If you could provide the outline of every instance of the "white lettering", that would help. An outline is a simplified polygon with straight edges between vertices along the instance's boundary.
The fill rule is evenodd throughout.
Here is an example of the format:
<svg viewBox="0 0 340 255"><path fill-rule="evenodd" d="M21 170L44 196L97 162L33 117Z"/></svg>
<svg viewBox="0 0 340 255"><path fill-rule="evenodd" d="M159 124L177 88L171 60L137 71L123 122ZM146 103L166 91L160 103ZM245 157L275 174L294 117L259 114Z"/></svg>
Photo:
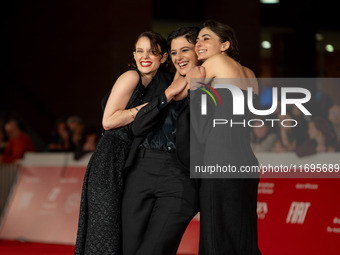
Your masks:
<svg viewBox="0 0 340 255"><path fill-rule="evenodd" d="M311 203L309 202L292 202L292 203L287 216L286 223L297 224L303 224L309 207L310 207Z"/></svg>
<svg viewBox="0 0 340 255"><path fill-rule="evenodd" d="M281 91L281 113L282 115L286 115L286 108L287 104L294 104L306 115L313 115L301 104L308 102L311 98L311 94L309 90L303 88L299 88L290 87L286 88L282 88ZM305 94L306 97L305 98L297 99L287 99L287 93L300 93Z"/></svg>

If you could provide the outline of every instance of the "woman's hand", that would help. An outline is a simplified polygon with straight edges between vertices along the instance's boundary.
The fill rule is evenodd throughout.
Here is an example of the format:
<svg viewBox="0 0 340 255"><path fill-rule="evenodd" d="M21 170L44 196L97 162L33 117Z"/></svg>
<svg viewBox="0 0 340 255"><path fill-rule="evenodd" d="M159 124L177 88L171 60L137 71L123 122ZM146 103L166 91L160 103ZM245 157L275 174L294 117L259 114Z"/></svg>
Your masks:
<svg viewBox="0 0 340 255"><path fill-rule="evenodd" d="M206 76L205 68L202 66L198 66L191 68L191 70L186 74L186 78L189 83L190 81L190 79L193 78L205 78Z"/></svg>
<svg viewBox="0 0 340 255"><path fill-rule="evenodd" d="M188 88L194 88L196 84L196 82L204 82L205 77L206 79L206 75L205 68L202 66L195 66L197 67L193 67L186 75L186 80L188 84ZM194 82L193 84L191 83L190 82L190 81ZM196 80L191 80L191 79L195 79Z"/></svg>
<svg viewBox="0 0 340 255"><path fill-rule="evenodd" d="M171 85L165 90L165 94L167 98L167 102L169 102L176 97L177 98L181 94L182 96L186 97L186 95L184 96L185 92L184 91L187 86L187 82L185 77L180 76L176 78L175 78ZM176 99L176 100L180 100L181 99Z"/></svg>
<svg viewBox="0 0 340 255"><path fill-rule="evenodd" d="M175 101L179 101L185 99L188 95L189 84L187 84L185 88L182 90L183 91L173 97L174 102Z"/></svg>

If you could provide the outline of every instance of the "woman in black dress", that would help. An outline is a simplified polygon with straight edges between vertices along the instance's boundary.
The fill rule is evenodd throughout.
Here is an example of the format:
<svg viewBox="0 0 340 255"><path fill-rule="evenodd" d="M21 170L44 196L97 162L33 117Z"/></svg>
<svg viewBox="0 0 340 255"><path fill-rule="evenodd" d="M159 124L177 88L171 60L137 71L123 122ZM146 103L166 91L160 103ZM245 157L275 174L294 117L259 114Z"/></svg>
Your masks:
<svg viewBox="0 0 340 255"><path fill-rule="evenodd" d="M128 125L133 122L136 114L146 101L166 88L171 82L173 76L162 68L168 61L167 46L166 41L160 34L153 32L144 32L136 40L134 53L134 63L138 70L130 70L122 74L117 80L112 89L106 104L103 117L103 126L105 130L88 164L84 179L81 201L75 254L108 254L113 255L122 254L121 223L121 203L123 187L123 175L122 171L131 145L132 137Z"/></svg>
<svg viewBox="0 0 340 255"><path fill-rule="evenodd" d="M218 178L201 178L199 194L200 200L200 234L199 255L206 255L256 255L261 254L258 248L257 233L257 216L256 212L258 177L254 176L241 176L244 178L235 178L231 174ZM238 46L233 30L228 26L212 20L205 22L198 36L195 50L199 60L203 61L202 65L205 69L205 76L212 79L212 84L218 82L217 78L234 78L240 81L249 81L241 78L248 78L255 79L254 73L249 69L241 65L238 61ZM257 166L258 162L250 146L250 130L248 126L236 125L221 125L211 130L205 141L204 163L207 165L219 163L219 165L233 166L238 170L243 166ZM221 118L240 123L245 119L245 123L252 117L245 103L245 115L233 115L233 97L229 89L216 89L224 106L213 106L214 111L209 113L211 118ZM235 84L242 92L247 103L247 82L242 82ZM257 83L252 88L254 98L258 92Z"/></svg>

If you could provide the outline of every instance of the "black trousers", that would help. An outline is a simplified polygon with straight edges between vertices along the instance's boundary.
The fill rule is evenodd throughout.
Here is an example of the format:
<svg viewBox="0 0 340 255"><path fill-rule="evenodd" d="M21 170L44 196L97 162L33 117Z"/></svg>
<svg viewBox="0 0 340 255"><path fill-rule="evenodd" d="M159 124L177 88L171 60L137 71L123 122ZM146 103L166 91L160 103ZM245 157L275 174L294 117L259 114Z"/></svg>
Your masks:
<svg viewBox="0 0 340 255"><path fill-rule="evenodd" d="M123 255L175 255L186 227L192 218L197 212L197 202L198 198L196 184L195 180L190 179L190 173L179 164L175 155L171 153L151 150L141 150L134 166L128 173L126 177L122 208L123 250Z"/></svg>

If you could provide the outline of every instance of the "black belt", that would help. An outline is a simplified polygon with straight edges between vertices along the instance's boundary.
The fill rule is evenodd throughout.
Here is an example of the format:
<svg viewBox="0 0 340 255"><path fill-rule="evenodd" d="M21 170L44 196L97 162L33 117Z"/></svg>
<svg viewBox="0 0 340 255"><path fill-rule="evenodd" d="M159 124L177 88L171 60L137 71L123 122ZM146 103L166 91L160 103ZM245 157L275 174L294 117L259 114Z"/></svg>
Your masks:
<svg viewBox="0 0 340 255"><path fill-rule="evenodd" d="M172 152L163 151L159 150L145 149L147 148L140 147L138 152L137 157L143 158L148 157L157 157L168 158L175 159L176 157L176 153Z"/></svg>

